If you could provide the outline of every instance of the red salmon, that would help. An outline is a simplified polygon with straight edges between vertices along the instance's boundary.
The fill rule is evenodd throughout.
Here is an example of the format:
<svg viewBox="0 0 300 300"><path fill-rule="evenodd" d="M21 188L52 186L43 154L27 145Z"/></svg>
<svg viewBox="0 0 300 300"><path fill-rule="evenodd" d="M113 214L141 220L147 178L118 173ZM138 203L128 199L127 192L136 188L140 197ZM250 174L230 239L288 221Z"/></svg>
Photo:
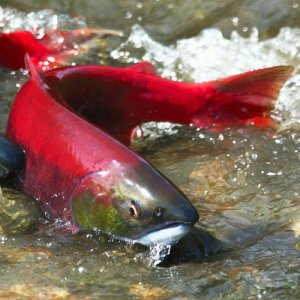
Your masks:
<svg viewBox="0 0 300 300"><path fill-rule="evenodd" d="M126 68L118 68L102 66L81 66L57 68L40 74L31 66L31 80L24 85L18 94L12 108L7 128L7 135L10 140L18 144L24 149L26 157L26 166L24 172L18 172L19 184L22 190L40 200L46 209L56 217L70 218L80 229L90 229L97 228L122 239L134 241L148 246L154 243L174 243L188 233L198 219L198 213L183 193L141 157L115 139L129 145L131 132L135 126L148 121L166 121L205 128L247 124L252 123L268 127L272 122L269 114L282 85L292 73L292 67L282 66L253 71L219 80L203 83L188 83L171 81L157 76L151 64L145 62Z"/></svg>
<svg viewBox="0 0 300 300"><path fill-rule="evenodd" d="M77 45L95 37L101 38L110 35L120 35L121 33L113 30L101 29L84 28L67 31L55 30L44 34L42 38L38 39L30 32L25 30L8 33L0 32L0 66L15 70L25 67L25 55L28 53L36 67L42 70L47 70L56 66L59 66L82 50Z"/></svg>
<svg viewBox="0 0 300 300"><path fill-rule="evenodd" d="M108 133L112 136L125 144L129 145L131 133L136 126L149 121L165 121L187 125L192 125L202 128L209 128L220 129L231 126L254 124L261 127L274 126L274 122L270 115L281 88L293 71L293 67L287 66L280 66L262 69L203 83L194 83L178 82L162 78L156 75L154 66L147 62L141 62L130 67L124 68L118 68L107 66L85 66L65 67L58 69L54 69L42 74L45 89L49 91L56 99Z"/></svg>

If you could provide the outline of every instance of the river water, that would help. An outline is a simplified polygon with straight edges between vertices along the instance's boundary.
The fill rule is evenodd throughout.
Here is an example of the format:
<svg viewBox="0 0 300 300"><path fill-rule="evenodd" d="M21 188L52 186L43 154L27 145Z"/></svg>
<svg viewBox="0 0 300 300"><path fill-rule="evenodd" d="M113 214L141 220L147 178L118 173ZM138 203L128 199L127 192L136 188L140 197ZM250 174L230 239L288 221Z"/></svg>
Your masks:
<svg viewBox="0 0 300 300"><path fill-rule="evenodd" d="M56 229L60 224L48 225L34 202L11 188L4 188L0 211L0 299L232 299L296 299L300 297L300 223L299 219L300 199L300 68L300 1L292 0L213 1L203 0L153 1L113 0L36 1L0 0L0 26L6 31L25 28L41 33L47 28L105 27L124 31L124 36L89 42L87 53L75 58L76 63L100 63L121 66L144 59L152 62L162 76L176 80L203 81L257 68L290 63L297 69L283 90L273 115L280 122L277 132L250 127L244 128L229 128L217 133L164 123L143 125L144 136L135 140L133 146L185 192L199 211L201 223L226 245L227 251L200 262L193 262L167 267L153 267L154 254L141 248L109 240L105 237L91 234L69 235L58 234ZM12 72L0 69L0 128L3 132L15 94L27 79L22 71Z"/></svg>

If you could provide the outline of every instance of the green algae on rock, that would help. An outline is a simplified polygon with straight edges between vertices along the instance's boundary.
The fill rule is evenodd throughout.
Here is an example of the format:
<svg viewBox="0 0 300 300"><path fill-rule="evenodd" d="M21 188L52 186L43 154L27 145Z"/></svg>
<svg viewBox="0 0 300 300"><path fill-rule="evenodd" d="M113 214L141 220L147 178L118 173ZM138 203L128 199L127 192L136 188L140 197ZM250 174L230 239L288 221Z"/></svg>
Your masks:
<svg viewBox="0 0 300 300"><path fill-rule="evenodd" d="M11 188L6 187L2 187L0 190L0 233L9 235L14 234L22 234L30 232L34 230L36 225L43 217L42 211L40 210L39 203L30 197L18 191Z"/></svg>

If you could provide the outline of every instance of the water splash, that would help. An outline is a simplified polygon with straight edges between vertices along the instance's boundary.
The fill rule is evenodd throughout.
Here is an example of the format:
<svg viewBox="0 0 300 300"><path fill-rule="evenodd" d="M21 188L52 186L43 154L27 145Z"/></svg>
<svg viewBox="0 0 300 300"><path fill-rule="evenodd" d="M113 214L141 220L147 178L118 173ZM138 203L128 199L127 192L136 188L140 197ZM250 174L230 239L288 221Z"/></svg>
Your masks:
<svg viewBox="0 0 300 300"><path fill-rule="evenodd" d="M149 265L154 267L162 263L166 256L170 254L171 249L171 245L160 244L156 244L152 246L151 246L149 250L149 256L148 261L149 259Z"/></svg>
<svg viewBox="0 0 300 300"><path fill-rule="evenodd" d="M44 34L45 29L50 30L54 30L58 28L71 29L78 27L85 27L86 25L85 19L81 17L73 18L70 16L62 14L58 14L53 11L47 9L34 12L27 13L19 11L15 9L5 8L0 6L0 29L5 32L10 32L18 30L28 30L33 32L40 36Z"/></svg>

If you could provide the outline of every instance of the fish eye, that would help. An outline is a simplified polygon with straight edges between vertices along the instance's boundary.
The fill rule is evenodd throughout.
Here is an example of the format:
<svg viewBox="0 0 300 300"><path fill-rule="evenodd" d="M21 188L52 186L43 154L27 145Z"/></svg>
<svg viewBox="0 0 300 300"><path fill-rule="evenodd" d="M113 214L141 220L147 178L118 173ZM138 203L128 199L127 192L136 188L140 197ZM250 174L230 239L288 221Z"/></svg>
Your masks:
<svg viewBox="0 0 300 300"><path fill-rule="evenodd" d="M139 215L139 211L137 206L135 202L136 201L131 201L129 204L128 208L128 212L130 216L136 219L137 219Z"/></svg>

